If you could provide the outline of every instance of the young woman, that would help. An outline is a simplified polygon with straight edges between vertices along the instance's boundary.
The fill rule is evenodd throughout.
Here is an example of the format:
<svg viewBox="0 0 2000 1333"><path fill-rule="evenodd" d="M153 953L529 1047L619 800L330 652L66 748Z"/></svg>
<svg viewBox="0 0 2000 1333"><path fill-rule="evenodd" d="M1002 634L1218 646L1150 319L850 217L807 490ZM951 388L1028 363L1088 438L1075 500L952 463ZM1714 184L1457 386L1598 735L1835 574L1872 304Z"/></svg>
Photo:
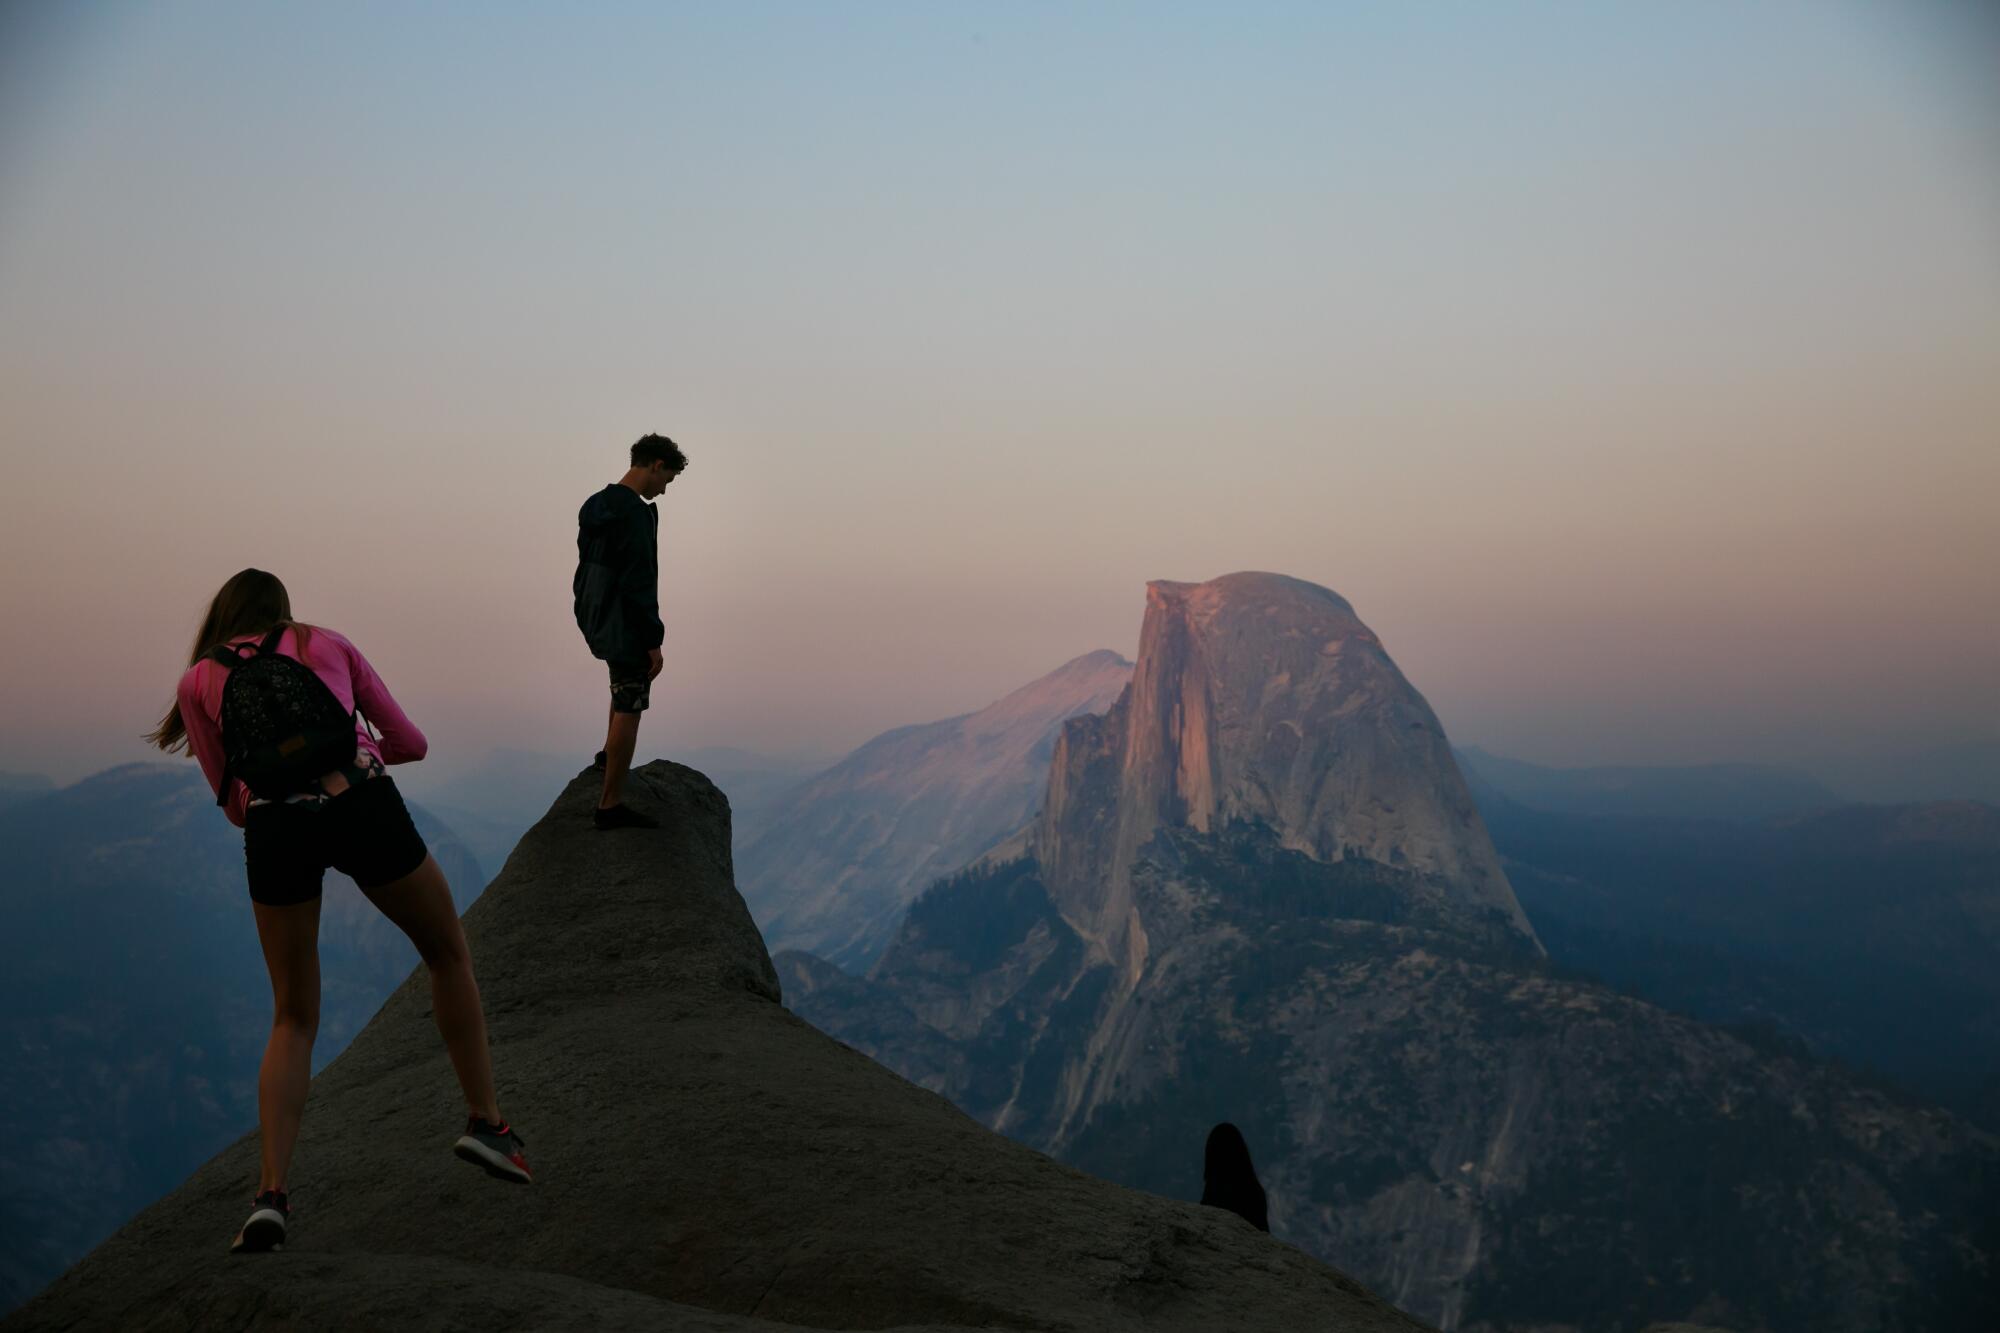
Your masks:
<svg viewBox="0 0 2000 1333"><path fill-rule="evenodd" d="M248 889L274 996L274 1018L258 1081L262 1173L251 1217L232 1242L232 1253L280 1248L289 1215L286 1178L307 1093L321 997L317 940L323 875L328 865L350 876L374 905L407 934L430 972L435 1019L467 1101L469 1124L453 1150L498 1177L524 1184L532 1180L519 1140L497 1106L481 1002L465 938L442 871L422 841L385 765L423 759L428 745L355 645L331 630L295 621L284 584L270 573L248 568L229 579L215 596L195 638L174 706L148 739L164 750L191 749L232 822L244 829ZM216 659L216 648L234 649L245 662L274 630L276 651L309 667L345 710L357 713L354 758L279 799L260 799L226 770L221 718L224 690L233 668Z"/></svg>

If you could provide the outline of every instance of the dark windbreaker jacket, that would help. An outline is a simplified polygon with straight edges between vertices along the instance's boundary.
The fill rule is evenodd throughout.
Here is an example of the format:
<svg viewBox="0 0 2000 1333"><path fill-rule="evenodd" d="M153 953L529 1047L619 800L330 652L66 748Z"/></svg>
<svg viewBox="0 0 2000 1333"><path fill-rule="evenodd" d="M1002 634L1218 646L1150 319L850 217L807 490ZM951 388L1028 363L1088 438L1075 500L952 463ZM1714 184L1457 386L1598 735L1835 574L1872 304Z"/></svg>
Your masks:
<svg viewBox="0 0 2000 1333"><path fill-rule="evenodd" d="M641 659L663 643L664 631L658 609L657 508L622 483L612 483L585 501L578 514L578 566L572 583L576 621L595 657L607 660Z"/></svg>

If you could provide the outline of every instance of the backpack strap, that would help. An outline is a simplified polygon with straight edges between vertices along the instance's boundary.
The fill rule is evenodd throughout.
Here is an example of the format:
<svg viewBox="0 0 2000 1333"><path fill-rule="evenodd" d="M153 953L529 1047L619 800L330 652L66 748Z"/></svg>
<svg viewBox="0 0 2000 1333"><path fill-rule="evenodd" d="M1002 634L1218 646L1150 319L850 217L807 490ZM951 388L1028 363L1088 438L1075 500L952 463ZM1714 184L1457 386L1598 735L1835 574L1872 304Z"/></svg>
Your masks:
<svg viewBox="0 0 2000 1333"><path fill-rule="evenodd" d="M208 656L227 669L243 663L242 644L221 644L212 649ZM273 654L287 626L281 623L273 627L256 646L255 651L259 656ZM233 775L226 753L219 782L216 803L218 807L226 807Z"/></svg>
<svg viewBox="0 0 2000 1333"><path fill-rule="evenodd" d="M225 643L214 646L206 656L227 670L237 665L242 661L235 645ZM225 748L224 759L218 783L216 807L227 807L232 775Z"/></svg>
<svg viewBox="0 0 2000 1333"><path fill-rule="evenodd" d="M232 668L246 660L242 655L243 649L249 645L224 643L211 648L208 657L226 668ZM257 655L270 655L275 653L277 644L288 626L281 624L272 628L254 650Z"/></svg>

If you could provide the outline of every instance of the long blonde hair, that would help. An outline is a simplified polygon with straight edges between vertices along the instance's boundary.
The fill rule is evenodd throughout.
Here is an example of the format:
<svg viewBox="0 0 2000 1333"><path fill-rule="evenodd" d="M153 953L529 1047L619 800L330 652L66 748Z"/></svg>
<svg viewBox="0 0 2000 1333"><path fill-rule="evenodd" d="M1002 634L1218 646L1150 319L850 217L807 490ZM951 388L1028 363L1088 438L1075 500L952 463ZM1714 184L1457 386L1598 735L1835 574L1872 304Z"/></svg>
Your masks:
<svg viewBox="0 0 2000 1333"><path fill-rule="evenodd" d="M213 598L193 642L189 657L190 667L204 658L213 648L250 635L260 635L281 625L295 630L298 652L304 652L312 627L293 619L287 590L275 575L254 568L244 569L225 582ZM143 739L170 753L187 748L186 729L177 697L157 727Z"/></svg>

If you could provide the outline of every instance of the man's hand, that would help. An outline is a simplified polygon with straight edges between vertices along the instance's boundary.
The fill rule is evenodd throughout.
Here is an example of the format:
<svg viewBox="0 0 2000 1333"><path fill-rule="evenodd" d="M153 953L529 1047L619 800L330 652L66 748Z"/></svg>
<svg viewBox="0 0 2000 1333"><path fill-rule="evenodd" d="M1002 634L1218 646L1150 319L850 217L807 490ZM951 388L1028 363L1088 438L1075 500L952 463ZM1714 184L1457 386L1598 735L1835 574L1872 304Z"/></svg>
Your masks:
<svg viewBox="0 0 2000 1333"><path fill-rule="evenodd" d="M648 650L649 666L649 680L656 678L661 672L663 668L663 657L662 650L656 647Z"/></svg>

